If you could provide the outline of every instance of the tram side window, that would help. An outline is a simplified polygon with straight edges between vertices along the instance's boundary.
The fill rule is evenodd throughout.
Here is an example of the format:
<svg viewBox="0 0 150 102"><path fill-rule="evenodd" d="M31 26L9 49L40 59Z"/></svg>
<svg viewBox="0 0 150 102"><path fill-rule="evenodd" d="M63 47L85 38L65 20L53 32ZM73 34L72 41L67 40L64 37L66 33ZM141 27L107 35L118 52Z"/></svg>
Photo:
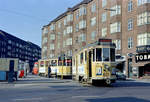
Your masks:
<svg viewBox="0 0 150 102"><path fill-rule="evenodd" d="M102 61L102 49L101 48L97 48L96 51L96 61Z"/></svg>
<svg viewBox="0 0 150 102"><path fill-rule="evenodd" d="M44 67L44 63L43 60L40 64L40 67Z"/></svg>
<svg viewBox="0 0 150 102"><path fill-rule="evenodd" d="M70 59L66 59L64 63L65 66L72 66L72 60Z"/></svg>
<svg viewBox="0 0 150 102"><path fill-rule="evenodd" d="M64 61L60 60L58 62L58 66L62 66L62 62Z"/></svg>
<svg viewBox="0 0 150 102"><path fill-rule="evenodd" d="M52 60L51 63L52 66L57 66L57 60Z"/></svg>
<svg viewBox="0 0 150 102"><path fill-rule="evenodd" d="M81 53L80 56L80 64L83 64L83 53Z"/></svg>
<svg viewBox="0 0 150 102"><path fill-rule="evenodd" d="M85 51L85 64L87 60L87 51Z"/></svg>
<svg viewBox="0 0 150 102"><path fill-rule="evenodd" d="M111 59L110 57L111 61L115 61L115 49L114 48L110 48L110 55Z"/></svg>
<svg viewBox="0 0 150 102"><path fill-rule="evenodd" d="M110 53L109 52L109 48L103 48L103 61L109 61L109 57Z"/></svg>
<svg viewBox="0 0 150 102"><path fill-rule="evenodd" d="M95 49L93 49L93 63L95 60Z"/></svg>

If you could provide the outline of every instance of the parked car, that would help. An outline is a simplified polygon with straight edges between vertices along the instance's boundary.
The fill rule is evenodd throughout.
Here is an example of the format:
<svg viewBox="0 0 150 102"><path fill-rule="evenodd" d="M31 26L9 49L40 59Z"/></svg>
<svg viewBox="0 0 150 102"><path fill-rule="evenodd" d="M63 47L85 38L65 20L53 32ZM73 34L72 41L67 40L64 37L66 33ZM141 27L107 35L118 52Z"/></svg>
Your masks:
<svg viewBox="0 0 150 102"><path fill-rule="evenodd" d="M116 72L116 76L118 80L126 80L126 75L125 75L121 72Z"/></svg>

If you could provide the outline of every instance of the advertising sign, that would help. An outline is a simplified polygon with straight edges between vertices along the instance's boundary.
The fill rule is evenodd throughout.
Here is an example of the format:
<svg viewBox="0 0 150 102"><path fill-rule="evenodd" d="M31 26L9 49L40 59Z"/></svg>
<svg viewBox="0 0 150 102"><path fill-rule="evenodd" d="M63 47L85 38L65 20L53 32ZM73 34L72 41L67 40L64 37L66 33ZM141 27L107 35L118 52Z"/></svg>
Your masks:
<svg viewBox="0 0 150 102"><path fill-rule="evenodd" d="M97 68L96 76L97 75L102 75L102 68Z"/></svg>
<svg viewBox="0 0 150 102"><path fill-rule="evenodd" d="M137 62L146 61L150 61L150 53L142 53L144 54L139 54L135 55L135 61Z"/></svg>

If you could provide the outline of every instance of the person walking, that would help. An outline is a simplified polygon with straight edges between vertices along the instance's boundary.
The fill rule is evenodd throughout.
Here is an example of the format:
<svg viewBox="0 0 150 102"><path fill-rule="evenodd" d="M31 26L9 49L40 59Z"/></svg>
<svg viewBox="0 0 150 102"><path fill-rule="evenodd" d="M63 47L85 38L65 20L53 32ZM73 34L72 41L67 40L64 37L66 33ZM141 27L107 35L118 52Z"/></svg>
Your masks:
<svg viewBox="0 0 150 102"><path fill-rule="evenodd" d="M49 64L48 69L48 78L52 77L51 76L51 66Z"/></svg>

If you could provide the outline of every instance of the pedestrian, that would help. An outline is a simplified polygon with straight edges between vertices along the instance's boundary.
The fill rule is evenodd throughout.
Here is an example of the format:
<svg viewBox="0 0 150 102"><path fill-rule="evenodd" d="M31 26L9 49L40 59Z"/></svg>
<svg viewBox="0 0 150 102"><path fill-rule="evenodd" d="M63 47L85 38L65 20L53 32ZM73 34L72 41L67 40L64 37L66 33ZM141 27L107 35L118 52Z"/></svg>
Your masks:
<svg viewBox="0 0 150 102"><path fill-rule="evenodd" d="M52 77L51 76L51 66L49 64L48 69L48 78Z"/></svg>

